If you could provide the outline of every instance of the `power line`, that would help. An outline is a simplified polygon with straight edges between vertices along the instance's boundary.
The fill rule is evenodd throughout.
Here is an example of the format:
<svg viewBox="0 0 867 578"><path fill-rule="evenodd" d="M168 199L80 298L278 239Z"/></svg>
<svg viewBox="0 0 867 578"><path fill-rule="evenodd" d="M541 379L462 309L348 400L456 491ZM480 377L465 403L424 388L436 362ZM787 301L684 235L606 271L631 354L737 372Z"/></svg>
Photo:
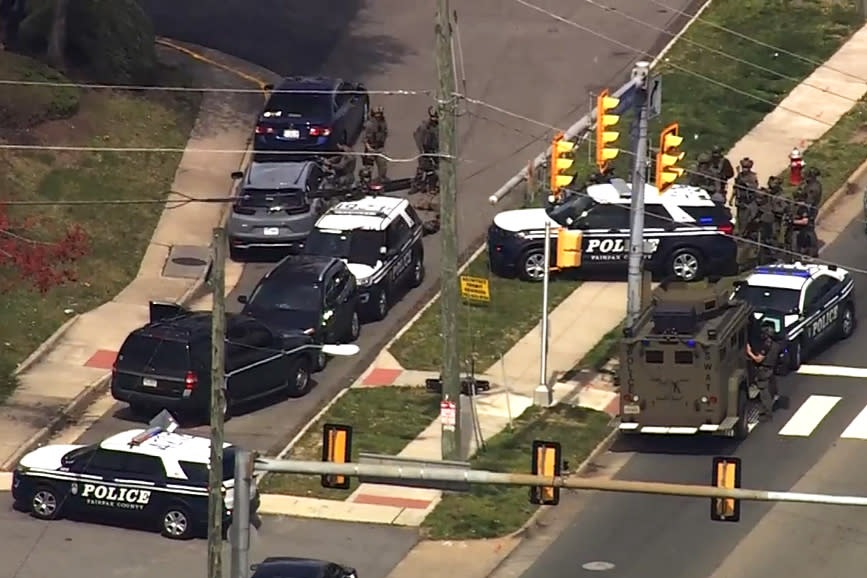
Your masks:
<svg viewBox="0 0 867 578"><path fill-rule="evenodd" d="M783 105L753 94L721 81L717 80L674 63L667 61L667 65L686 74L713 84L778 109L785 110L814 122L830 127L835 126L821 119L784 106ZM593 29L561 16L551 11L531 3L526 0L512 0L515 2L558 21L598 37L642 56L653 57L653 54L608 36Z"/></svg>
<svg viewBox="0 0 867 578"><path fill-rule="evenodd" d="M707 51L714 53L723 57L792 82L809 87L826 94L857 104L861 99L854 99L846 95L836 92L824 87L817 86L804 80L784 74L762 65L747 60L691 39L684 35L679 40ZM640 25L672 37L678 36L677 34L639 18L630 15L613 7L600 3L595 0L582 0L607 12L612 12Z"/></svg>

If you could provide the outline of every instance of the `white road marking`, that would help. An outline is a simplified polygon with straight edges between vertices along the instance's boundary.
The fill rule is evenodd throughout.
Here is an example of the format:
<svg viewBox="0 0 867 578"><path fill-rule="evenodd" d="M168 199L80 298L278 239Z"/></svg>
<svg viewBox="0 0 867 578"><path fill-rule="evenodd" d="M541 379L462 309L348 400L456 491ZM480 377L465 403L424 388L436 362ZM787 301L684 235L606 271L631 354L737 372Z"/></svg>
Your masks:
<svg viewBox="0 0 867 578"><path fill-rule="evenodd" d="M812 433L819 424L841 399L841 397L833 396L811 395L801 406L779 432L779 435L807 437Z"/></svg>
<svg viewBox="0 0 867 578"><path fill-rule="evenodd" d="M859 439L863 440L867 439L867 407L865 407L847 427L840 437L846 439Z"/></svg>
<svg viewBox="0 0 867 578"><path fill-rule="evenodd" d="M605 571L613 569L616 566L613 563L604 561L591 561L593 562L588 562L582 565L582 568L589 571Z"/></svg>
<svg viewBox="0 0 867 578"><path fill-rule="evenodd" d="M798 374L807 375L844 377L859 378L867 378L867 368L825 365L802 365L797 372Z"/></svg>
<svg viewBox="0 0 867 578"><path fill-rule="evenodd" d="M77 439L81 436L112 408L116 402L112 397L110 393L106 393L95 401L75 423L69 427L59 432L49 443L54 444L75 444Z"/></svg>

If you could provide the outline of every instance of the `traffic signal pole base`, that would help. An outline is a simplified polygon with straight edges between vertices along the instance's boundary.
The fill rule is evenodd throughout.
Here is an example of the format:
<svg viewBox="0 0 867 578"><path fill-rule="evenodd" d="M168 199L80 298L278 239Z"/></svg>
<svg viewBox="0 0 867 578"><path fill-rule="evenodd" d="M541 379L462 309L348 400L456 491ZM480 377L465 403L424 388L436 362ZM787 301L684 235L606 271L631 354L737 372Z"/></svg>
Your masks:
<svg viewBox="0 0 867 578"><path fill-rule="evenodd" d="M533 398L533 404L537 406L546 407L550 407L549 398L550 393L548 387L543 385L539 385L534 391Z"/></svg>

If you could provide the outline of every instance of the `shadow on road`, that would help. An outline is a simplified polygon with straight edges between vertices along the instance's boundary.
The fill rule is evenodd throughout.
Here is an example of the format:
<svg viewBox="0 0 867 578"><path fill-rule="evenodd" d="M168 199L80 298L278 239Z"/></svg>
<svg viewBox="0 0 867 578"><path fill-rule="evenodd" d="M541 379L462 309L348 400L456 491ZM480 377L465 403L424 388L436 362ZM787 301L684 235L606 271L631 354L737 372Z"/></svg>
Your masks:
<svg viewBox="0 0 867 578"><path fill-rule="evenodd" d="M699 437L667 437L645 436L627 436L621 435L610 448L610 452L622 452L648 454L688 455L700 456L713 455L734 455L740 442L729 438L720 438L703 436Z"/></svg>

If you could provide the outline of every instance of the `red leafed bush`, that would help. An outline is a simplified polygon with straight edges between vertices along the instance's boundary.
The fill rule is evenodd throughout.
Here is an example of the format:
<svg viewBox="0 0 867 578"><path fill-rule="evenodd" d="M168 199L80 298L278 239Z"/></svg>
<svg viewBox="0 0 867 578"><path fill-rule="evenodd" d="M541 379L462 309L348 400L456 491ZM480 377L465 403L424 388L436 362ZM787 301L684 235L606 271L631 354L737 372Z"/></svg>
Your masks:
<svg viewBox="0 0 867 578"><path fill-rule="evenodd" d="M88 240L84 231L77 225L69 226L61 239L48 242L35 239L28 235L36 223L36 219L13 220L4 206L0 204L0 291L7 291L20 282L28 283L43 294L54 287L76 279L73 263L88 252Z"/></svg>

